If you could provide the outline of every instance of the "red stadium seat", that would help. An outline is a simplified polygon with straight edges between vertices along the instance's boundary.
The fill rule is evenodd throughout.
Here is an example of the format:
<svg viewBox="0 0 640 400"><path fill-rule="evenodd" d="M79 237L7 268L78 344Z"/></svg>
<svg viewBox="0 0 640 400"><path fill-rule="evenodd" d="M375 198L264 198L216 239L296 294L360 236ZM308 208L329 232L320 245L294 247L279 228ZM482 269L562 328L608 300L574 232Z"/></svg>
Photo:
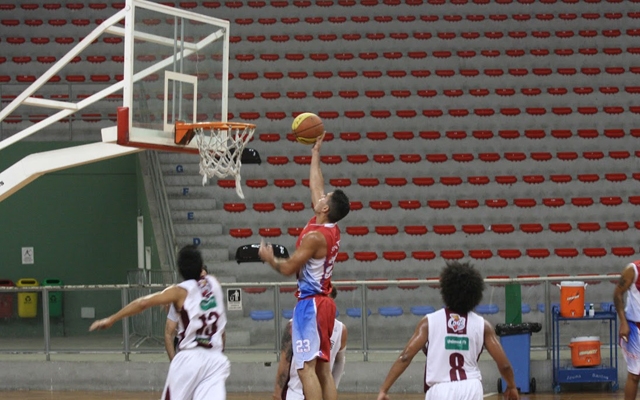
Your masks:
<svg viewBox="0 0 640 400"><path fill-rule="evenodd" d="M396 187L400 186L404 186L408 183L406 178L402 177L398 178L392 177L387 177L389 178L385 178L385 184Z"/></svg>
<svg viewBox="0 0 640 400"><path fill-rule="evenodd" d="M633 247L614 247L611 249L611 253L617 256L622 257L627 257L631 256L635 254L635 251Z"/></svg>
<svg viewBox="0 0 640 400"><path fill-rule="evenodd" d="M478 200L472 199L467 199L463 200L458 200L456 201L456 205L460 208L470 209L479 207L479 203Z"/></svg>
<svg viewBox="0 0 640 400"><path fill-rule="evenodd" d="M280 228L276 227L272 228L259 228L259 235L263 237L278 237L282 235L282 232Z"/></svg>
<svg viewBox="0 0 640 400"><path fill-rule="evenodd" d="M282 208L286 211L293 212L297 212L301 211L305 209L304 203L300 202L285 202L287 203L282 203Z"/></svg>
<svg viewBox="0 0 640 400"><path fill-rule="evenodd" d="M427 206L434 209L445 209L450 207L450 204L448 200L428 200L427 202Z"/></svg>
<svg viewBox="0 0 640 400"><path fill-rule="evenodd" d="M485 228L484 225L478 224L469 224L467 225L462 225L462 231L468 234L480 234L485 232Z"/></svg>
<svg viewBox="0 0 640 400"><path fill-rule="evenodd" d="M520 224L519 227L522 232L529 233L538 233L542 231L543 229L542 225L538 223L526 223L524 224Z"/></svg>
<svg viewBox="0 0 640 400"><path fill-rule="evenodd" d="M426 260L431 260L435 258L436 256L435 252L431 251L413 251L411 254L414 259L423 261Z"/></svg>
<svg viewBox="0 0 640 400"><path fill-rule="evenodd" d="M460 250L443 250L439 253L441 257L447 260L458 260L464 258L464 252Z"/></svg>
<svg viewBox="0 0 640 400"><path fill-rule="evenodd" d="M378 186L380 182L378 178L358 178L357 181L360 186L369 187L371 187Z"/></svg>
<svg viewBox="0 0 640 400"><path fill-rule="evenodd" d="M245 182L247 186L253 188L262 188L267 187L268 183L266 179L249 179Z"/></svg>
<svg viewBox="0 0 640 400"><path fill-rule="evenodd" d="M515 259L520 258L522 254L520 250L516 249L498 249L497 252L499 257L506 259Z"/></svg>
<svg viewBox="0 0 640 400"><path fill-rule="evenodd" d="M544 258L549 257L550 253L548 249L540 248L535 248L533 249L527 249L526 252L527 256L531 257L532 258Z"/></svg>
<svg viewBox="0 0 640 400"><path fill-rule="evenodd" d="M354 236L361 236L365 235L369 233L369 228L365 226L350 226L345 228L345 230L347 234Z"/></svg>
<svg viewBox="0 0 640 400"><path fill-rule="evenodd" d="M513 233L515 229L513 225L509 224L492 224L490 230L496 233L500 234Z"/></svg>
<svg viewBox="0 0 640 400"><path fill-rule="evenodd" d="M382 201L370 201L369 204L370 207L375 210L387 210L392 208L392 203L389 201L380 200Z"/></svg>
<svg viewBox="0 0 640 400"><path fill-rule="evenodd" d="M383 257L385 260L392 261L400 261L405 259L407 254L403 251L384 251L383 253Z"/></svg>
<svg viewBox="0 0 640 400"><path fill-rule="evenodd" d="M400 200L399 203L400 208L412 210L413 209L418 209L422 207L421 203L419 201L415 200Z"/></svg>
<svg viewBox="0 0 640 400"><path fill-rule="evenodd" d="M596 222L582 222L577 224L578 229L581 231L588 232L592 232L599 231L600 229L600 224Z"/></svg>
<svg viewBox="0 0 640 400"><path fill-rule="evenodd" d="M375 228L375 232L380 235L386 236L395 235L398 233L398 228L394 226L376 226Z"/></svg>
<svg viewBox="0 0 640 400"><path fill-rule="evenodd" d="M254 203L253 205L253 209L258 212L269 212L274 211L276 207L274 203Z"/></svg>
<svg viewBox="0 0 640 400"><path fill-rule="evenodd" d="M573 248L556 248L555 250L554 248L554 253L558 256L564 258L572 258L577 257L579 253L577 249Z"/></svg>
<svg viewBox="0 0 640 400"><path fill-rule="evenodd" d="M629 229L629 224L625 221L614 221L610 222L606 222L606 228L611 231L624 231L628 229Z"/></svg>
<svg viewBox="0 0 640 400"><path fill-rule="evenodd" d="M433 228L434 233L441 235L447 235L452 234L456 232L456 227L453 225L434 225Z"/></svg>
<svg viewBox="0 0 640 400"><path fill-rule="evenodd" d="M469 256L475 259L489 259L493 257L493 252L489 249L484 249L480 250L469 250Z"/></svg>
<svg viewBox="0 0 640 400"><path fill-rule="evenodd" d="M568 232L572 230L571 224L567 223L550 223L549 225L549 229L554 232L559 233L563 233Z"/></svg>
<svg viewBox="0 0 640 400"><path fill-rule="evenodd" d="M416 226L405 226L404 229L405 233L409 234L410 235L422 235L426 234L428 230L426 226L422 226L418 225Z"/></svg>
<svg viewBox="0 0 640 400"><path fill-rule="evenodd" d="M507 200L503 199L487 199L484 204L491 208L503 208L507 206L508 204Z"/></svg>
<svg viewBox="0 0 640 400"><path fill-rule="evenodd" d="M237 238L246 238L252 236L253 232L250 228L233 228L229 230L229 233L232 237Z"/></svg>
<svg viewBox="0 0 640 400"><path fill-rule="evenodd" d="M354 251L354 258L359 261L362 261L367 262L376 260L378 257L376 253L377 252L360 252L356 251L355 253Z"/></svg>

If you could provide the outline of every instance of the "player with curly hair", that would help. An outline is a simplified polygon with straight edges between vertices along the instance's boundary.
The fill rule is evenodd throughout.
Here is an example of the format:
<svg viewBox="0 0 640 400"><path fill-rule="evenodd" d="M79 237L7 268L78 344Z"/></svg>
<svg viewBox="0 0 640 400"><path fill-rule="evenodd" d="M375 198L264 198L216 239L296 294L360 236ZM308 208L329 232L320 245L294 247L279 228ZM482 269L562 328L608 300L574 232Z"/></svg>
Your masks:
<svg viewBox="0 0 640 400"><path fill-rule="evenodd" d="M441 294L445 307L422 318L401 354L392 366L379 390L378 400L389 400L388 392L393 384L409 365L416 353L422 349L427 356L425 374L426 400L444 399L453 400L483 400L483 390L481 373L478 364L478 358L484 346L495 361L500 372L507 385L504 394L505 399L515 400L519 398L512 367L491 324L482 317L472 311L481 301L485 284L479 272L467 263L450 262L443 270L440 276Z"/></svg>

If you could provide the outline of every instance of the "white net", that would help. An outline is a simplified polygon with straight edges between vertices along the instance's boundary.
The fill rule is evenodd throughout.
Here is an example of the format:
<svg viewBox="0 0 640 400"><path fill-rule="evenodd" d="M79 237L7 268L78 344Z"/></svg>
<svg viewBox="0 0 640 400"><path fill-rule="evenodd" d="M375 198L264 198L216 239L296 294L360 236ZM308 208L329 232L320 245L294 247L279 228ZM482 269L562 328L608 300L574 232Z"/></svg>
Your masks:
<svg viewBox="0 0 640 400"><path fill-rule="evenodd" d="M249 124L231 123L220 123L219 125L208 127L200 127L194 128L196 143L199 149L200 159L200 173L203 177L203 187L207 183L209 179L215 176L220 178L231 177L235 179L236 187L236 192L240 198L244 199L241 183L241 178L242 154L246 144L251 140L255 130L255 126Z"/></svg>

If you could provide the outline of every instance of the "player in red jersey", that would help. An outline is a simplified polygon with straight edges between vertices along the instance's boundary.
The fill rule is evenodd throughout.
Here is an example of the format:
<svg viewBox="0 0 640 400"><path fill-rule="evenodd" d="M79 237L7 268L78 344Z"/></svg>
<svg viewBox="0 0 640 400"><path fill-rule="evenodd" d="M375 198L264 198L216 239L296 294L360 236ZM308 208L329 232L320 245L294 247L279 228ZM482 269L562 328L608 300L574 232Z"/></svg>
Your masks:
<svg viewBox="0 0 640 400"><path fill-rule="evenodd" d="M312 147L309 184L314 214L298 237L295 251L289 259L276 258L270 245L262 243L259 250L260 258L281 274L287 276L296 274L298 281L298 289L296 293L298 301L294 311L292 331L292 343L294 351L293 361L302 382L304 395L307 400L337 400L337 392L329 364L330 346L330 339L333 329L336 309L334 301L329 297L332 290L331 278L335 260L340 247L340 231L336 223L348 214L350 208L348 198L342 190L324 194L324 180L320 166L320 150L324 137L324 133Z"/></svg>

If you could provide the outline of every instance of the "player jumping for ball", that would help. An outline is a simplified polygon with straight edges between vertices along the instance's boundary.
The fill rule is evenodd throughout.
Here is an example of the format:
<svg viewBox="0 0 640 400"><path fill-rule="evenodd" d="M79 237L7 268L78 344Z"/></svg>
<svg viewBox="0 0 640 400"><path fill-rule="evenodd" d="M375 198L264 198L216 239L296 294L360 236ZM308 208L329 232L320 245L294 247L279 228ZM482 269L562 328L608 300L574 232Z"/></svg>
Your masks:
<svg viewBox="0 0 640 400"><path fill-rule="evenodd" d="M320 150L324 137L323 133L312 147L309 184L314 214L298 237L295 251L289 259L276 258L270 245L261 242L259 255L262 260L270 264L273 269L286 276L296 274L298 279L297 304L294 310L292 331L293 361L302 382L305 400L337 400L337 391L329 364L330 340L334 325L336 307L334 302L329 296L332 290L331 278L334 266L334 262L340 247L340 233L337 223L349 213L350 207L348 197L340 189L325 195L324 188L324 180L320 166Z"/></svg>

